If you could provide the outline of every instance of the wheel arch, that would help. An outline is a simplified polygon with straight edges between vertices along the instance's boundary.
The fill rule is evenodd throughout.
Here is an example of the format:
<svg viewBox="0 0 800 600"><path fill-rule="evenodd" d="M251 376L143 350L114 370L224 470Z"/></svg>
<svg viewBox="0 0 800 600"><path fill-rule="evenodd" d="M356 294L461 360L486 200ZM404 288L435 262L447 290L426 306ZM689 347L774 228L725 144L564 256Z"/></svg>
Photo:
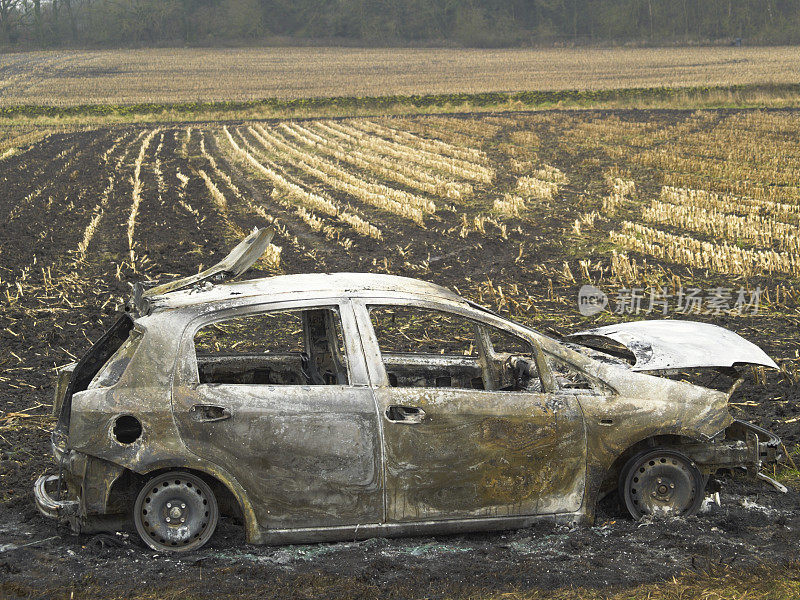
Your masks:
<svg viewBox="0 0 800 600"><path fill-rule="evenodd" d="M672 448L679 450L682 445L694 444L704 441L700 435L680 434L666 434L650 435L636 442L629 445L616 456L606 470L600 490L599 498L605 497L617 489L617 483L624 465L635 455L650 448L663 447Z"/></svg>
<svg viewBox="0 0 800 600"><path fill-rule="evenodd" d="M136 490L131 494L134 499L145 482L164 473L171 471L183 471L191 473L199 477L208 483L214 493L221 510L228 508L227 512L232 513L242 519L245 530L247 542L252 543L260 537L260 532L254 508L246 491L232 475L214 465L207 465L189 464L182 462L169 461L151 464L146 469L136 472L126 469L111 488L109 496L109 505L121 497L130 497L132 488Z"/></svg>

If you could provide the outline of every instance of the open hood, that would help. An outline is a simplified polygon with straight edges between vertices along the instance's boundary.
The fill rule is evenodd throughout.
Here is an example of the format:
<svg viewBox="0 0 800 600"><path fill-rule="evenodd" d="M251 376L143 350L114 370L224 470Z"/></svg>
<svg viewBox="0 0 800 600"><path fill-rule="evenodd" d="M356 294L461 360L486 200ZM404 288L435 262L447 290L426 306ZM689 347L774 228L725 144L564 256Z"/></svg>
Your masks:
<svg viewBox="0 0 800 600"><path fill-rule="evenodd" d="M591 347L598 347L597 341L611 340L625 346L635 357L634 371L649 371L708 367L725 368L743 364L749 364L775 368L779 367L762 349L733 332L715 325L688 321L668 320L632 322L598 328L567 336L573 341Z"/></svg>
<svg viewBox="0 0 800 600"><path fill-rule="evenodd" d="M140 283L134 286L132 303L140 312L145 313L149 298L178 290L213 279L217 281L223 281L236 278L248 270L264 253L273 239L275 232L273 228L256 229L235 246L228 255L219 262L208 268L196 274L146 289Z"/></svg>

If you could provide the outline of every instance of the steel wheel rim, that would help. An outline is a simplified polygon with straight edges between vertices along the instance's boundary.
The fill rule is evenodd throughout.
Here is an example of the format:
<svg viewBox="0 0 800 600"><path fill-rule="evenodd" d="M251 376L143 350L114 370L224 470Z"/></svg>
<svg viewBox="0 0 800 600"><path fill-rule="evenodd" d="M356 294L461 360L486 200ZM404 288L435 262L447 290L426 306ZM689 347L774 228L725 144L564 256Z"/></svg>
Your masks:
<svg viewBox="0 0 800 600"><path fill-rule="evenodd" d="M645 456L632 467L626 476L626 502L636 518L646 515L681 515L693 512L702 496L702 482L698 477L698 472L692 463L677 453L660 453Z"/></svg>
<svg viewBox="0 0 800 600"><path fill-rule="evenodd" d="M184 552L198 548L207 542L213 534L218 520L217 504L212 491L206 483L197 477L188 473L174 472L154 478L141 491L137 499L134 510L136 529L147 545L157 551Z"/></svg>

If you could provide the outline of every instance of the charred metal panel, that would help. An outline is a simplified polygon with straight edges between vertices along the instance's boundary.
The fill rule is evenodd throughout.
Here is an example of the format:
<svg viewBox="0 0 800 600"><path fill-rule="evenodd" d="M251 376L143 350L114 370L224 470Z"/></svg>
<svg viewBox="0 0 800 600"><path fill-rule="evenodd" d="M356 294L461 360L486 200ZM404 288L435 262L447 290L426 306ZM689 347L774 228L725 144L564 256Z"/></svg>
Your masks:
<svg viewBox="0 0 800 600"><path fill-rule="evenodd" d="M273 238L275 233L274 229L265 229L255 230L238 244L224 259L199 273L186 277L145 290L140 287L134 287L132 306L142 314L148 314L150 307L149 298L168 293L213 279L222 280L236 278L246 271L263 255Z"/></svg>
<svg viewBox="0 0 800 600"><path fill-rule="evenodd" d="M198 315L184 331L180 352L181 357L173 392L173 412L183 440L195 456L230 473L246 490L260 529L335 526L381 522L383 514L381 449L375 401L366 383L363 353L348 302L340 299L266 303L238 308L230 305L218 311ZM338 306L352 385L200 384L193 340L194 332L215 320L267 310L297 310ZM207 414L208 407L220 409L220 418Z"/></svg>
<svg viewBox="0 0 800 600"><path fill-rule="evenodd" d="M175 417L186 445L198 456L220 466L232 474L249 493L261 528L314 527L379 522L383 512L380 474L381 456L375 405L369 389L335 385L323 386L221 385L176 388L174 397ZM192 408L199 405L221 407L229 417L217 420L193 413Z"/></svg>
<svg viewBox="0 0 800 600"><path fill-rule="evenodd" d="M284 544L311 543L360 540L376 537L390 537L451 534L460 534L470 532L482 532L499 531L533 526L538 523L553 523L572 527L582 524L588 524L585 513L581 512L544 515L533 515L518 517L495 517L460 519L436 521L370 524L353 527L338 527L287 529L275 529L262 532L259 538L259 543L276 545Z"/></svg>
<svg viewBox="0 0 800 600"><path fill-rule="evenodd" d="M58 421L57 428L62 431L66 431L69 427L73 395L86 389L95 375L127 338L133 326L133 320L128 314L123 314L117 320L77 363L72 372L62 400L62 406Z"/></svg>
<svg viewBox="0 0 800 600"><path fill-rule="evenodd" d="M387 521L392 522L564 513L578 510L582 502L585 471L585 438L580 410L574 398L515 392L492 392L479 390L378 388L375 393L383 416L386 475ZM389 411L391 406L405 406L423 409L425 417L420 423L393 422Z"/></svg>
<svg viewBox="0 0 800 600"><path fill-rule="evenodd" d="M60 416L62 407L70 380L77 363L70 363L70 364L57 368L56 373L54 389L54 393L52 415L57 418Z"/></svg>
<svg viewBox="0 0 800 600"><path fill-rule="evenodd" d="M81 502L80 506L81 514L85 516L105 514L107 509L109 496L112 486L122 473L124 468L112 463L92 457L88 457L82 479L82 484L80 498Z"/></svg>
<svg viewBox="0 0 800 600"><path fill-rule="evenodd" d="M586 341L590 346L592 338L607 338L625 345L637 358L632 370L649 371L698 367L731 367L737 364L754 364L778 369L775 362L757 346L731 331L712 324L671 320L637 321L602 327L568 336L577 341Z"/></svg>
<svg viewBox="0 0 800 600"><path fill-rule="evenodd" d="M168 460L175 463L190 462L194 459L182 443L170 411L171 383L179 344L173 328L182 322L160 316L137 320L137 328L144 332L142 341L118 383L108 388L92 388L75 395L69 430L69 447L120 465L139 473L150 470L153 464ZM117 419L126 414L135 417L142 425L141 435L133 441L124 442L117 439L114 430Z"/></svg>
<svg viewBox="0 0 800 600"><path fill-rule="evenodd" d="M590 465L606 471L618 456L638 442L659 435L676 435L707 442L733 422L727 408L727 394L689 384L631 372L624 368L605 365L597 370L598 376L613 383L617 393L611 396L581 396L580 401L586 419L588 452Z"/></svg>

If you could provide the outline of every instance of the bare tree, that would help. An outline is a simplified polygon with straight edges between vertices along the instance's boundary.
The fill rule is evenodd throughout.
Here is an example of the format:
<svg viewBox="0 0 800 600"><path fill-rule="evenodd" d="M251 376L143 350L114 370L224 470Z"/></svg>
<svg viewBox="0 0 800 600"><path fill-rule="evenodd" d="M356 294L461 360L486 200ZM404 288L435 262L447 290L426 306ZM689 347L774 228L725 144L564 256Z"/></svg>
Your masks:
<svg viewBox="0 0 800 600"><path fill-rule="evenodd" d="M69 22L72 41L76 43L78 36L77 25L74 12L72 6L72 0L62 0L62 3L66 9Z"/></svg>
<svg viewBox="0 0 800 600"><path fill-rule="evenodd" d="M12 25L12 18L15 11L18 7L20 0L0 0L0 25L2 28L6 41L11 42L15 41Z"/></svg>
<svg viewBox="0 0 800 600"><path fill-rule="evenodd" d="M44 45L44 39L42 22L41 5L41 0L33 0L34 25L36 40L39 45Z"/></svg>

